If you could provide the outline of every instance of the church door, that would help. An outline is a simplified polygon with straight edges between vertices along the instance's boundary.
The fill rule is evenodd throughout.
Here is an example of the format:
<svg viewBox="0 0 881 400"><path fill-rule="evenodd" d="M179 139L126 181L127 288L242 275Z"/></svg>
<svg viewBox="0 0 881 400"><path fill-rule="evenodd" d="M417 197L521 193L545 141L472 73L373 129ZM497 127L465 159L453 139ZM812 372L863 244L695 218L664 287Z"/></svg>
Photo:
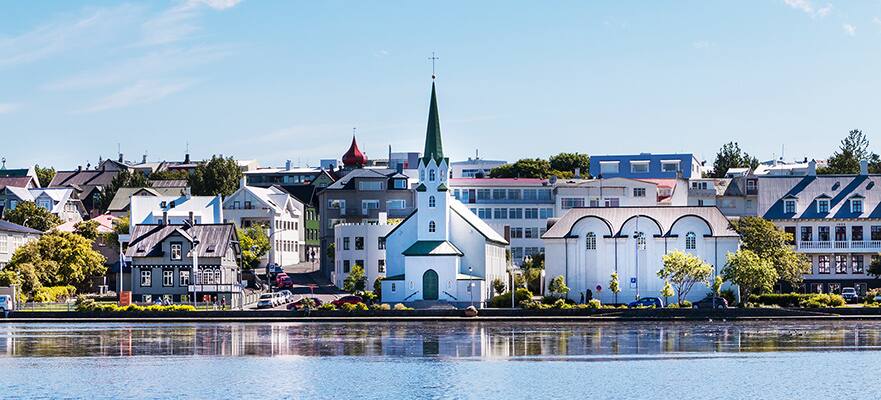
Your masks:
<svg viewBox="0 0 881 400"><path fill-rule="evenodd" d="M437 273L433 270L429 269L423 275L422 284L423 282L423 296L422 296L424 300L438 300L438 277Z"/></svg>

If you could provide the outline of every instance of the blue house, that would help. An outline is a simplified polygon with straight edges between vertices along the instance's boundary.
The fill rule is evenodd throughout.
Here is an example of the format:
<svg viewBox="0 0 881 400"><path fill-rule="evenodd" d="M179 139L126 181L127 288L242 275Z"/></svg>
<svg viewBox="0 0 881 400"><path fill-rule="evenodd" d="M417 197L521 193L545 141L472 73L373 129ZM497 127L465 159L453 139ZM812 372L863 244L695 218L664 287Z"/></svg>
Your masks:
<svg viewBox="0 0 881 400"><path fill-rule="evenodd" d="M661 154L642 153L633 155L590 155L590 176L604 178L619 177L637 179L673 179L679 177L686 179L701 177L700 162L691 154Z"/></svg>

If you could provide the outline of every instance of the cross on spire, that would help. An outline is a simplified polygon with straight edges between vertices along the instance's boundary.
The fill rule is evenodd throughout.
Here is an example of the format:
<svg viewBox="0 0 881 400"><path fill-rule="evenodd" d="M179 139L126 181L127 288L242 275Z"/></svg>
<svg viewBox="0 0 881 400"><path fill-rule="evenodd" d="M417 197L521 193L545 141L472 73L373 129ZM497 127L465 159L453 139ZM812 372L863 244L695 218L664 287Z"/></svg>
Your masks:
<svg viewBox="0 0 881 400"><path fill-rule="evenodd" d="M432 79L434 79L436 78L435 69L435 62L440 58L436 57L436 56L435 52L432 52L432 56L428 58L431 61L432 65Z"/></svg>

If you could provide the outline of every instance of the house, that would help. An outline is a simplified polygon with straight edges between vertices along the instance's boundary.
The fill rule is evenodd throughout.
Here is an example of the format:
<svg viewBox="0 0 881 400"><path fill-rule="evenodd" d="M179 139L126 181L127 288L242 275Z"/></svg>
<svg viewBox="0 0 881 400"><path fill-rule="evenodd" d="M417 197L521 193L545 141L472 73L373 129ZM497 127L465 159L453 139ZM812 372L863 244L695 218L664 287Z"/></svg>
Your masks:
<svg viewBox="0 0 881 400"><path fill-rule="evenodd" d="M0 270L4 269L6 265L11 259L16 250L31 241L39 239L42 234L40 231L27 227L15 224L4 220L0 220Z"/></svg>
<svg viewBox="0 0 881 400"><path fill-rule="evenodd" d="M816 175L816 164L812 162L807 176L768 175L759 178L758 215L773 222L776 226L793 235L795 250L809 258L812 272L804 276L804 287L800 289L806 292L840 293L842 287L854 287L862 296L868 289L881 286L881 282L867 275L868 266L881 261L881 175L869 174L867 162L861 161L860 173L853 175Z"/></svg>
<svg viewBox="0 0 881 400"><path fill-rule="evenodd" d="M619 177L639 179L670 179L681 178L688 179L701 176L701 164L693 154L663 154L642 153L631 155L590 155L590 175L594 177L600 177L604 178Z"/></svg>
<svg viewBox="0 0 881 400"><path fill-rule="evenodd" d="M239 227L243 228L255 225L265 226L270 243L270 247L267 263L285 266L297 264L306 258L304 242L305 237L303 229L304 209L303 203L299 201L282 189L274 186L265 188L244 185L226 199L223 204L225 222L230 222Z"/></svg>
<svg viewBox="0 0 881 400"><path fill-rule="evenodd" d="M168 185L166 182L178 182L176 181L150 181L150 187L132 188L125 187L119 188L110 203L106 211L109 214L119 218L128 216L130 212L131 197L136 196L143 196L158 197L162 196L169 197L177 197L188 194L190 189L186 186L182 187Z"/></svg>
<svg viewBox="0 0 881 400"><path fill-rule="evenodd" d="M616 177L603 178L558 180L554 182L555 210L555 215L563 215L569 208L584 207L656 206L685 206L688 201L688 182L683 179L639 179Z"/></svg>
<svg viewBox="0 0 881 400"><path fill-rule="evenodd" d="M101 161L95 169L91 169L89 165L85 168L79 167L75 170L63 171L58 171L47 187L54 188L69 188L74 190L78 199L80 199L89 217L93 217L102 214L105 210L101 210L101 205L104 188L110 185L112 181L121 171L130 169L128 165L124 162L122 153L117 161L109 159Z"/></svg>
<svg viewBox="0 0 881 400"><path fill-rule="evenodd" d="M366 277L366 287L371 291L377 278L386 278L386 236L396 225L389 224L384 215L380 214L379 221L364 223L341 223L334 226L335 236L334 256L332 260L335 267L332 282L341 289L353 266L359 265L364 269Z"/></svg>
<svg viewBox="0 0 881 400"><path fill-rule="evenodd" d="M28 189L16 187L6 187L3 196L5 203L2 208L5 210L13 210L20 202L33 202L38 206L44 208L60 218L64 222L77 222L82 221L86 211L81 201L78 199L74 190L69 188L46 188Z"/></svg>
<svg viewBox="0 0 881 400"><path fill-rule="evenodd" d="M9 169L5 167L5 160L0 168L0 190L4 186L9 186L31 188L36 188L41 187L35 167L15 169ZM42 184L47 184L47 182L43 182Z"/></svg>
<svg viewBox="0 0 881 400"><path fill-rule="evenodd" d="M223 217L222 196L197 196L184 195L180 196L131 196L130 217L130 229L141 224L181 224L186 220L191 220L198 224L219 224L224 222Z"/></svg>
<svg viewBox="0 0 881 400"><path fill-rule="evenodd" d="M543 238L545 243L545 269L548 281L562 275L570 289L568 298L579 302L589 289L593 297L604 303L626 302L641 296L658 296L665 283L656 274L663 266L662 257L670 251L677 249L697 256L714 267L714 274L718 274L727 262L727 252L735 252L739 245L739 236L730 228L728 219L715 207L686 207L653 206L649 207L620 207L616 208L596 207L572 208L550 226ZM705 285L697 284L687 297L691 301L702 299L709 289ZM608 289L612 273L618 273L621 292L617 297Z"/></svg>
<svg viewBox="0 0 881 400"><path fill-rule="evenodd" d="M758 177L754 175L748 169L744 171L731 171L726 178L698 178L689 180L688 205L693 206L717 206L724 215L733 218L747 216L756 216L758 212Z"/></svg>
<svg viewBox="0 0 881 400"><path fill-rule="evenodd" d="M150 303L162 300L180 303L191 303L195 299L199 301L215 301L219 304L224 303L233 308L242 304L242 291L240 269L241 252L235 227L231 224L196 224L190 227L174 224L141 224L133 228L129 245L125 253L126 257L131 259L132 299L137 302Z"/></svg>
<svg viewBox="0 0 881 400"><path fill-rule="evenodd" d="M492 294L491 282L497 278L504 280L507 275L506 264L507 241L463 204L449 195L449 159L444 156L440 127L435 86L433 81L424 151L418 166L419 180L416 189L416 209L386 235L387 276L382 282L382 301L388 303L428 301L441 301L456 305L483 304Z"/></svg>
<svg viewBox="0 0 881 400"><path fill-rule="evenodd" d="M469 157L464 161L455 161L451 163L451 178L455 179L468 178L481 178L488 177L491 170L494 168L507 164L507 161L497 160L488 160L480 158L476 153L474 158Z"/></svg>
<svg viewBox="0 0 881 400"><path fill-rule="evenodd" d="M510 244L511 260L513 264L520 265L527 256L532 256L544 252L544 244L540 237L546 232L547 221L555 216L555 200L553 184L547 179L515 178L450 178L449 183L453 198L466 205L472 213L476 215L506 239Z"/></svg>

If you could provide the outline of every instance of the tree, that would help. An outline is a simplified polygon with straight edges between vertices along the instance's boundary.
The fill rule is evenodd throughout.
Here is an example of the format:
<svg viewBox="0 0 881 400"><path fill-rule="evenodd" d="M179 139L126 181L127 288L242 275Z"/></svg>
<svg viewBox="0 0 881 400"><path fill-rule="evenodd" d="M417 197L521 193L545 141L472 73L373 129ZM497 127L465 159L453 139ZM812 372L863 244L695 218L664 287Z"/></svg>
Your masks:
<svg viewBox="0 0 881 400"><path fill-rule="evenodd" d="M722 178L730 168L746 168L744 167L755 168L758 166L758 159L741 150L737 142L730 142L723 145L717 154L713 166L713 170L710 176L716 178Z"/></svg>
<svg viewBox="0 0 881 400"><path fill-rule="evenodd" d="M724 282L721 276L720 275L716 275L713 282L712 288L713 294L718 298L721 294L721 289Z"/></svg>
<svg viewBox="0 0 881 400"><path fill-rule="evenodd" d="M552 279L548 286L550 292L558 297L565 297L569 293L570 289L566 284L565 279L561 274Z"/></svg>
<svg viewBox="0 0 881 400"><path fill-rule="evenodd" d="M48 167L44 168L39 166L35 164L34 169L38 179L41 187L48 187L52 180L56 174L56 170L52 167Z"/></svg>
<svg viewBox="0 0 881 400"><path fill-rule="evenodd" d="M549 163L552 170L570 173L573 174L576 168L580 170L581 175L585 178L589 177L589 168L590 164L588 155L579 153L569 153L563 152L549 158Z"/></svg>
<svg viewBox="0 0 881 400"><path fill-rule="evenodd" d="M147 181L145 177L142 173L136 171L122 170L112 179L110 184L105 187L101 195L101 200L99 206L101 210L107 210L116 194L119 189L124 187L129 188L139 188L147 186Z"/></svg>
<svg viewBox="0 0 881 400"><path fill-rule="evenodd" d="M203 196L214 196L219 194L226 197L235 192L239 187L241 179L243 175L236 162L232 157L224 158L216 156L212 156L211 160L204 164L198 165L193 174L189 177L189 181L193 194Z"/></svg>
<svg viewBox="0 0 881 400"><path fill-rule="evenodd" d="M376 294L378 301L381 301L382 291L382 281L385 277L379 276L374 280L373 285L373 292Z"/></svg>
<svg viewBox="0 0 881 400"><path fill-rule="evenodd" d="M161 171L154 172L149 175L148 179L156 181L161 180L189 180L189 175L186 170L170 170L166 169Z"/></svg>
<svg viewBox="0 0 881 400"><path fill-rule="evenodd" d="M618 295L620 292L619 278L617 272L615 272L611 274L611 279L609 285L609 289L614 293L615 297L615 302L617 305L618 301Z"/></svg>
<svg viewBox="0 0 881 400"><path fill-rule="evenodd" d="M263 225L255 224L243 229L237 229L242 255L243 269L257 269L260 265L260 260L270 249L270 242L268 237L265 232Z"/></svg>
<svg viewBox="0 0 881 400"><path fill-rule="evenodd" d="M827 166L818 170L817 174L855 174L859 172L860 168L860 161L865 160L869 162L870 172L877 173L881 168L881 158L876 154L868 150L869 146L869 140L859 129L850 130L848 134L840 143L839 149L830 156L827 161Z"/></svg>
<svg viewBox="0 0 881 400"><path fill-rule="evenodd" d="M343 290L348 292L355 293L364 291L366 286L366 277L365 272L363 268L360 264L356 264L351 268L350 272L344 281Z"/></svg>
<svg viewBox="0 0 881 400"><path fill-rule="evenodd" d="M91 241L77 234L53 230L19 248L14 254L6 268L13 271L20 271L24 274L31 265L39 283L43 286L59 286L72 285L80 289L87 288L90 278L104 275L106 271L105 258L98 252L93 249Z"/></svg>
<svg viewBox="0 0 881 400"><path fill-rule="evenodd" d="M665 300L665 304L668 304L668 298L674 296L675 294L673 287L670 285L669 281L665 281L664 287L663 287L660 292L661 296L663 296Z"/></svg>
<svg viewBox="0 0 881 400"><path fill-rule="evenodd" d="M779 277L776 270L772 265L770 261L761 257L752 251L742 248L735 253L728 253L726 266L722 269L722 275L724 279L738 286L740 291L740 302L745 303L749 298L749 294L767 292L772 290Z"/></svg>
<svg viewBox="0 0 881 400"><path fill-rule="evenodd" d="M6 286L17 285L20 295L18 301L26 301L27 298L32 298L37 291L44 286L40 282L33 264L25 263L18 266L17 270L12 270L8 268L0 272L0 286Z"/></svg>
<svg viewBox="0 0 881 400"><path fill-rule="evenodd" d="M711 275L713 271L712 266L702 260L698 257L692 254L686 253L680 250L675 250L661 257L664 265L662 269L657 272L658 277L669 281L675 288L677 295L677 301L681 304L695 284L700 283L708 284L708 279Z"/></svg>
<svg viewBox="0 0 881 400"><path fill-rule="evenodd" d="M493 289L497 296L504 292L506 288L506 284L505 283L502 279L497 277L498 278L493 279L492 284Z"/></svg>
<svg viewBox="0 0 881 400"><path fill-rule="evenodd" d="M874 276L877 280L881 274L881 252L877 256L873 256L869 265L867 269L867 274Z"/></svg>
<svg viewBox="0 0 881 400"><path fill-rule="evenodd" d="M99 233L98 228L99 225L97 221L91 220L78 222L74 226L74 233L78 234L86 239L93 241L98 238Z"/></svg>
<svg viewBox="0 0 881 400"><path fill-rule="evenodd" d="M522 274L516 274L514 278L514 287L517 289L522 288L526 288L527 284L526 277Z"/></svg>
<svg viewBox="0 0 881 400"><path fill-rule="evenodd" d="M53 214L48 210L42 207L37 206L34 202L26 201L17 204L14 209L6 211L4 215L4 219L15 224L26 226L44 232L48 231L63 223L59 217Z"/></svg>
<svg viewBox="0 0 881 400"><path fill-rule="evenodd" d="M760 217L744 217L731 222L731 226L741 236L742 248L753 252L763 259L770 261L780 279L793 287L798 287L802 281L804 274L809 274L811 270L811 265L805 256L795 252L791 244L794 239L791 234L777 228L773 223Z"/></svg>

